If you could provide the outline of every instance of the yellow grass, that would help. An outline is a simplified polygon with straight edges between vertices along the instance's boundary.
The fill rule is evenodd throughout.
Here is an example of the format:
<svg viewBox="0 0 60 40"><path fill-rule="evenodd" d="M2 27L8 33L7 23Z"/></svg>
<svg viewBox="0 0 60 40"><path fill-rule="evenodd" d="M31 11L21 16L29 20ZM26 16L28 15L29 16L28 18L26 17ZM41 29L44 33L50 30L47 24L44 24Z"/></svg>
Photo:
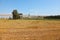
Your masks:
<svg viewBox="0 0 60 40"><path fill-rule="evenodd" d="M0 40L60 40L60 21L58 20L0 20Z"/></svg>
<svg viewBox="0 0 60 40"><path fill-rule="evenodd" d="M59 27L60 29L60 21L56 20L0 20L0 28L27 28L32 27L45 28L55 28Z"/></svg>

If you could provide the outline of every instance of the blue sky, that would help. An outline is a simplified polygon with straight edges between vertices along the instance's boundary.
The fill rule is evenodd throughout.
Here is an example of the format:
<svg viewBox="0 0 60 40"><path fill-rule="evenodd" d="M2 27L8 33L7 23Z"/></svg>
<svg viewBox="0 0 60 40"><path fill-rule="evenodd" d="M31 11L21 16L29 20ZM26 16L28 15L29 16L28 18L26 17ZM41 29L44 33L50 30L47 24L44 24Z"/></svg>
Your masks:
<svg viewBox="0 0 60 40"><path fill-rule="evenodd" d="M17 11L22 13L25 14L38 15L60 15L60 0L0 0L0 14L11 14L11 12L15 9L19 10Z"/></svg>

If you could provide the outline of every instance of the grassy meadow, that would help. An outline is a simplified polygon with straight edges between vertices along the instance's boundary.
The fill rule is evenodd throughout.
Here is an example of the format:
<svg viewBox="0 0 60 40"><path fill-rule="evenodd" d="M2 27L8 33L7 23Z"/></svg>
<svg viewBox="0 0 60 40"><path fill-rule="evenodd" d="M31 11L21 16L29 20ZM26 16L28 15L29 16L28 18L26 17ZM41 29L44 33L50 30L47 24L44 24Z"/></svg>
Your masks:
<svg viewBox="0 0 60 40"><path fill-rule="evenodd" d="M60 20L0 20L0 28L60 28Z"/></svg>
<svg viewBox="0 0 60 40"><path fill-rule="evenodd" d="M3 40L60 40L60 20L0 20L0 36L1 34L0 39Z"/></svg>

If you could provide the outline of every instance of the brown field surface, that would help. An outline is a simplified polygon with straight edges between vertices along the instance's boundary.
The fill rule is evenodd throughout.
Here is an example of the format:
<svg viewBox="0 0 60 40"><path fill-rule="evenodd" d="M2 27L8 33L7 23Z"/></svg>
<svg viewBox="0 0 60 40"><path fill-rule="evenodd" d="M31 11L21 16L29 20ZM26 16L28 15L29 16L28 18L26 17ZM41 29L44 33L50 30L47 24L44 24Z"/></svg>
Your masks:
<svg viewBox="0 0 60 40"><path fill-rule="evenodd" d="M0 20L0 40L60 40L60 20Z"/></svg>

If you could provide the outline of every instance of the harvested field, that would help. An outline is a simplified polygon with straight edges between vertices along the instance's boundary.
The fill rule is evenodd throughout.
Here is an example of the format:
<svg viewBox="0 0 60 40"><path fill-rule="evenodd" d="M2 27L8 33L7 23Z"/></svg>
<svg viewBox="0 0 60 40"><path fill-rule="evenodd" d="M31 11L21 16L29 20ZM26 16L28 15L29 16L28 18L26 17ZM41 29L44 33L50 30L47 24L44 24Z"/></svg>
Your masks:
<svg viewBox="0 0 60 40"><path fill-rule="evenodd" d="M58 20L0 20L0 40L60 40L60 21Z"/></svg>

